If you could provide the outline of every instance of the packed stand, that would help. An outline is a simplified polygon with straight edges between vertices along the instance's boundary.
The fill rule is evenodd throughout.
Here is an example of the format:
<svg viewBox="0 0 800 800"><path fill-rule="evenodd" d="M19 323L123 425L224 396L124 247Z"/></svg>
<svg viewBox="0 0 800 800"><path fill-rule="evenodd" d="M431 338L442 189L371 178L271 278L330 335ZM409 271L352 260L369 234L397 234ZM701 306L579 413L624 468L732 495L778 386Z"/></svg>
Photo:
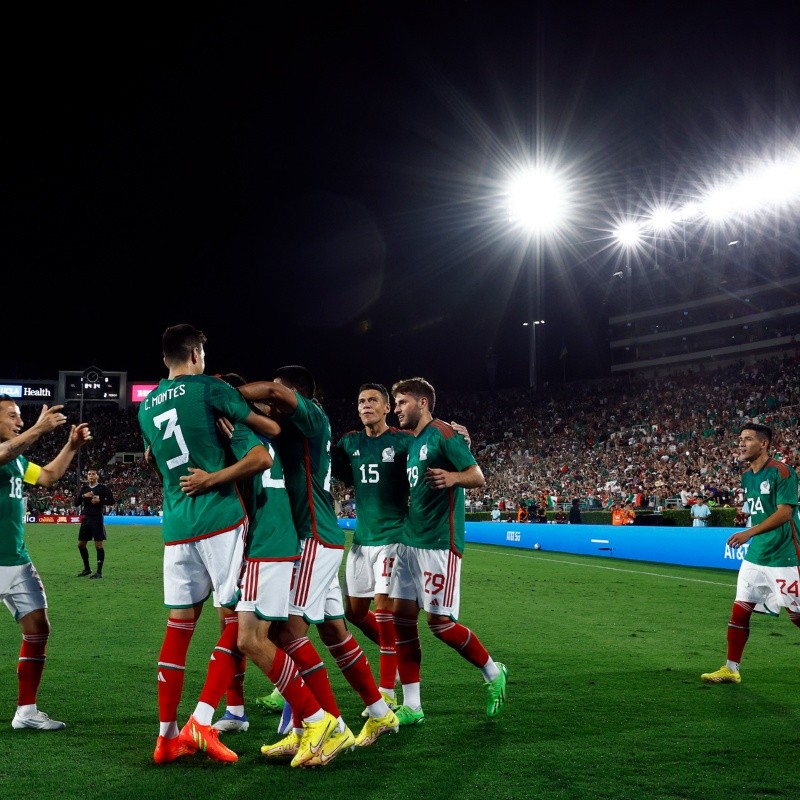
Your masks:
<svg viewBox="0 0 800 800"><path fill-rule="evenodd" d="M618 498L632 501L635 507L687 507L701 494L716 506L740 506L739 477L743 469L736 455L737 435L743 421L753 419L775 428L777 457L795 467L800 466L800 357L793 356L710 370L679 373L652 379L631 377L545 386L535 400L527 389L474 392L446 392L435 408L437 418L464 423L470 432L472 449L486 477L485 488L468 493L468 511L501 509L504 520L515 514L520 500L540 516L543 508L568 508L573 498L580 498L583 509L608 508ZM135 407L124 410L102 404L84 404L82 417L90 423L94 438L81 455L82 472L93 465L117 498L116 513L124 515L158 514L162 505L161 484L142 459L142 448ZM75 463L54 492L29 486L29 510L75 513L74 491L79 483ZM352 399L322 398L331 420L334 438L359 426ZM333 495L339 517L355 516L352 488L334 481ZM63 443L53 436L37 444L34 457L41 463L53 457ZM69 419L78 420L78 404L68 404ZM35 405L25 410L26 424L34 422ZM137 454L133 463L120 461L122 453Z"/></svg>

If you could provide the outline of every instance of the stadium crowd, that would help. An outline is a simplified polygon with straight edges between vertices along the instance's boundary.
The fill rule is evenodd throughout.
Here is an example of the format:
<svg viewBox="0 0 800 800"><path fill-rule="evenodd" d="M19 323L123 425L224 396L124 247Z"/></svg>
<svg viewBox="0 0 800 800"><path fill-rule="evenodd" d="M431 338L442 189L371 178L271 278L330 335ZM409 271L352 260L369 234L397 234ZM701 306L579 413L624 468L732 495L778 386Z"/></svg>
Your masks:
<svg viewBox="0 0 800 800"><path fill-rule="evenodd" d="M506 515L515 513L519 500L530 506L562 507L578 497L584 508L607 508L617 499L631 500L636 507L689 506L701 494L715 506L740 505L739 476L743 470L736 453L738 432L743 420L756 420L774 427L777 457L797 468L800 464L800 356L795 354L748 364L681 372L655 378L621 377L597 381L547 385L533 400L528 389L444 393L437 401L436 417L465 423L471 435L472 449L486 477L485 488L468 493L468 510L489 510L497 505ZM159 514L162 503L160 482L144 463L136 410L85 402L82 417L90 422L94 440L82 452L81 471L94 467L117 499L115 513L123 515ZM76 513L77 463L73 465L54 493L29 486L28 513ZM322 398L331 420L334 439L359 425L353 399ZM340 516L353 516L352 489L336 482L333 493ZM56 436L37 444L34 458L44 462L62 445ZM35 421L36 406L30 406L23 412L28 425ZM78 404L67 405L70 421L79 419Z"/></svg>

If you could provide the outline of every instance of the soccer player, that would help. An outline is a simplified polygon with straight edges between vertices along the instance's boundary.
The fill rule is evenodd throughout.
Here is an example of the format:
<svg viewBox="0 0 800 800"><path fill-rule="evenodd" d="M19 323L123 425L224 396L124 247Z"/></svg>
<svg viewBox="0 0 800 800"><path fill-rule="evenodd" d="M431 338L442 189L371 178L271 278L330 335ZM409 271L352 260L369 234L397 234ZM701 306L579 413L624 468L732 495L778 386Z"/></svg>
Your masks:
<svg viewBox="0 0 800 800"><path fill-rule="evenodd" d="M506 702L507 666L493 660L475 633L459 623L461 561L465 543L465 490L484 486L485 479L466 442L449 424L434 418L435 389L425 378L416 377L396 382L391 388L400 429L411 431L415 437L408 452L406 469L410 492L408 544L398 546L389 594L393 601L398 665L403 691L403 704L396 711L400 725L421 724L425 719L421 704L420 677L421 658L418 627L419 610L424 608L431 633L483 672L487 692L486 715L496 717Z"/></svg>
<svg viewBox="0 0 800 800"><path fill-rule="evenodd" d="M292 766L308 765L317 756L320 746L334 730L338 721L325 712L303 681L290 657L270 640L270 626L288 619L290 589L293 567L300 557L300 545L293 521L280 458L269 440L263 440L272 458L271 467L240 484L248 513L247 541L245 551L245 569L241 582L241 598L236 607L238 619L238 649L257 666L276 686L302 719L304 741L293 755ZM215 473L195 470L181 478L182 491L193 497L209 489L226 470ZM226 419L219 426L229 436L233 459L245 459L251 445L251 432L244 426L228 426ZM217 730L247 730L243 704L240 708L227 708L223 717L213 726ZM242 385L245 381L238 375L231 373L220 377L232 386ZM272 421L277 435L279 427Z"/></svg>
<svg viewBox="0 0 800 800"><path fill-rule="evenodd" d="M82 519L78 535L78 547L83 563L83 569L77 576L91 576L91 579L101 579L105 556L104 541L107 539L103 516L105 506L113 504L115 500L111 491L106 485L99 483L97 470L91 469L87 473L87 482L82 485L79 491L79 496L82 506ZM87 541L94 539L97 561L97 570L93 575L90 568Z"/></svg>
<svg viewBox="0 0 800 800"><path fill-rule="evenodd" d="M51 628L47 612L48 605L44 587L27 550L24 539L24 483L49 487L61 478L81 446L92 438L87 422L72 426L67 442L54 459L42 467L30 461L22 454L41 438L67 422L61 405L43 406L36 423L25 432L20 409L14 399L5 394L0 394L0 483L0 519L2 526L0 537L0 598L20 625L22 640L17 669L18 693L17 708L12 721L12 729L60 730L66 727L64 722L50 719L48 715L38 710L37 696L45 664L47 644Z"/></svg>
<svg viewBox="0 0 800 800"><path fill-rule="evenodd" d="M388 425L387 416L391 409L389 392L382 384L365 382L359 389L357 408L363 429L345 433L338 442L333 455L334 475L354 487L357 510L357 521L352 543L346 559L346 618L380 647L379 690L388 704L394 705L396 670L395 631L388 591L397 545L403 541L408 517L408 483L406 479L406 453L414 435ZM375 610L370 609L374 600Z"/></svg>
<svg viewBox="0 0 800 800"><path fill-rule="evenodd" d="M238 624L227 624L210 660L206 680L194 712L182 730L177 726L177 712L183 689L187 651L205 600L214 592L222 606L233 608L239 599L238 579L243 558L246 511L234 481L246 479L272 466L268 450L253 436L246 457L226 468L226 451L215 431L215 421L220 415L258 430L263 423L235 389L218 378L204 375L206 334L188 324L167 327L162 337L163 359L169 373L140 405L138 417L147 458L162 478L164 498L162 533L165 545L163 566L164 604L170 610L158 664L159 733L153 758L157 764L168 763L199 750L216 761L235 762L239 756L219 741L218 731L211 727L212 714L236 670ZM181 478L199 469L225 477L202 494L191 496L182 491Z"/></svg>
<svg viewBox="0 0 800 800"><path fill-rule="evenodd" d="M791 622L800 628L800 516L798 512L798 479L795 469L769 456L773 431L767 425L751 422L741 428L739 436L739 458L749 463L749 468L740 476L750 513L751 527L738 531L727 540L727 545L735 549L750 542L739 569L735 599L727 631L727 662L716 671L702 674L701 681L708 683L741 683L740 662L749 634L749 623L753 611L778 616L782 607L786 607Z"/></svg>
<svg viewBox="0 0 800 800"><path fill-rule="evenodd" d="M248 401L269 404L283 430L277 441L277 450L281 457L295 527L301 539L302 552L292 583L288 622L277 629L278 641L299 667L301 674L324 709L338 719L337 730L324 745L318 759L323 763L343 750L372 744L381 734L398 731L397 719L378 690L365 655L344 624L343 600L338 578L344 547L344 532L339 528L330 491L331 469L331 428L327 415L315 399L315 382L310 370L293 364L277 369L274 380L250 383L238 389ZM347 680L365 702L369 717L359 735L355 737L341 717L323 662L307 635L311 624L316 625L320 636ZM268 757L284 757L300 746L297 710L293 708L295 727L284 739L261 750Z"/></svg>

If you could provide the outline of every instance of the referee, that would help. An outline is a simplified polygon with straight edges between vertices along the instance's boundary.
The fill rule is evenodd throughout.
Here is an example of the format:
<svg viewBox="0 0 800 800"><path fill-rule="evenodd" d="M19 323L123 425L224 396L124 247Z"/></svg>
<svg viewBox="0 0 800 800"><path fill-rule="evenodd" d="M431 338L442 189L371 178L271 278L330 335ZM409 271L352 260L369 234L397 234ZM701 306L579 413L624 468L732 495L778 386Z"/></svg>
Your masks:
<svg viewBox="0 0 800 800"><path fill-rule="evenodd" d="M87 475L87 482L82 485L79 492L79 496L82 506L82 519L78 536L78 546L83 563L83 569L77 576L89 576L93 579L101 579L105 555L104 542L106 535L103 516L105 506L112 505L115 501L112 493L108 487L98 482L98 474L96 470L88 470ZM97 557L97 570L93 575L90 568L87 541L94 539Z"/></svg>

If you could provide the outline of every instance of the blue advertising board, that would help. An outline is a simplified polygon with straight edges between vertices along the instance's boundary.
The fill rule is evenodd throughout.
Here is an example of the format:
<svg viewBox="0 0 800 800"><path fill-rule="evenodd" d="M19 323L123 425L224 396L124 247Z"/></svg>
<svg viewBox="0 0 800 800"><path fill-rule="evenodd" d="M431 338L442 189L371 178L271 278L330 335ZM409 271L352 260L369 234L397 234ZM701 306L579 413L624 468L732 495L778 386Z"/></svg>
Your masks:
<svg viewBox="0 0 800 800"><path fill-rule="evenodd" d="M495 522L466 522L466 542L533 549L537 543L541 550L575 554L701 567L723 568L737 570L746 552L748 545L738 548L727 547L726 541L738 528L711 527L707 528L679 527L547 524L533 523L519 524Z"/></svg>

